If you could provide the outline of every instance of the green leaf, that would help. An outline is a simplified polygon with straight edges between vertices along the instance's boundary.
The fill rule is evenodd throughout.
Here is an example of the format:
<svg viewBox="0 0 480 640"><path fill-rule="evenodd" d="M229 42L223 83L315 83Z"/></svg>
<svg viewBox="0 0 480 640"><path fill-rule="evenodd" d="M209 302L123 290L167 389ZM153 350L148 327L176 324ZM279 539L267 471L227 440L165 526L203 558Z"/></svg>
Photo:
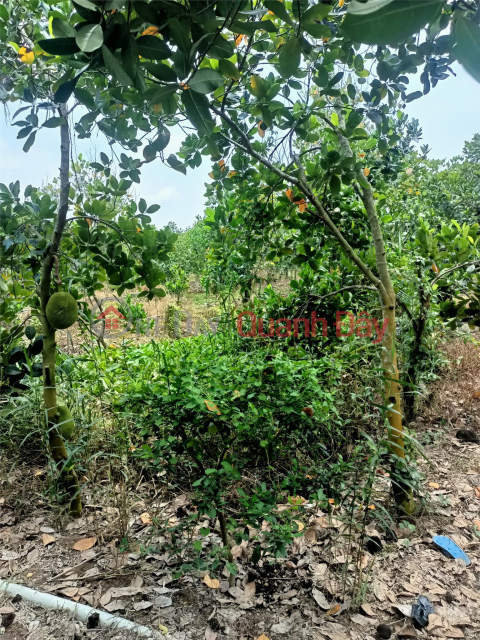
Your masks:
<svg viewBox="0 0 480 640"><path fill-rule="evenodd" d="M52 117L48 119L43 123L42 127L51 128L56 128L66 123L65 119L61 117Z"/></svg>
<svg viewBox="0 0 480 640"><path fill-rule="evenodd" d="M192 43L189 35L189 31L185 24L180 22L177 18L172 18L169 22L172 38L177 47L187 55L188 55L192 46Z"/></svg>
<svg viewBox="0 0 480 640"><path fill-rule="evenodd" d="M51 55L71 55L80 52L80 49L77 44L75 38L71 37L63 37L61 38L49 39L45 40L41 40L37 43L45 52Z"/></svg>
<svg viewBox="0 0 480 640"><path fill-rule="evenodd" d="M349 5L348 12L342 24L342 31L355 42L370 44L401 44L410 36L417 32L427 24L435 21L440 14L444 0L371 0L365 4L358 0L353 0Z"/></svg>
<svg viewBox="0 0 480 640"><path fill-rule="evenodd" d="M309 23L302 23L302 27L308 34L317 39L326 38L330 38L332 34L330 27L326 25L318 24L314 22Z"/></svg>
<svg viewBox="0 0 480 640"><path fill-rule="evenodd" d="M95 101L92 95L85 89L76 87L74 91L75 98L81 103L91 110L95 109Z"/></svg>
<svg viewBox="0 0 480 640"><path fill-rule="evenodd" d="M134 38L131 35L126 44L122 48L121 53L122 65L125 71L130 78L136 78L139 65L139 56L137 44Z"/></svg>
<svg viewBox="0 0 480 640"><path fill-rule="evenodd" d="M455 27L455 39L456 45L454 52L458 60L467 71L471 75L480 83L480 27L462 16L460 16L457 21Z"/></svg>
<svg viewBox="0 0 480 640"><path fill-rule="evenodd" d="M301 44L299 38L290 38L282 47L279 54L279 70L282 76L286 78L291 76L298 70L301 59Z"/></svg>
<svg viewBox="0 0 480 640"><path fill-rule="evenodd" d="M54 95L55 102L60 103L66 103L72 94L74 90L79 79L79 76L78 76L64 83L59 86Z"/></svg>
<svg viewBox="0 0 480 640"><path fill-rule="evenodd" d="M205 96L190 90L184 90L181 97L188 118L201 135L207 135L213 130L214 122L209 109L209 101Z"/></svg>
<svg viewBox="0 0 480 640"><path fill-rule="evenodd" d="M250 86L250 90L253 95L259 99L263 98L267 95L268 89L268 85L266 81L261 77L255 74L251 76Z"/></svg>
<svg viewBox="0 0 480 640"><path fill-rule="evenodd" d="M388 151L388 145L387 141L383 138L380 138L378 142L378 149L381 154L385 156Z"/></svg>
<svg viewBox="0 0 480 640"><path fill-rule="evenodd" d="M145 62L142 66L152 75L156 78L162 81L169 82L176 82L177 78L175 71L172 68L165 64L157 64L149 62Z"/></svg>
<svg viewBox="0 0 480 640"><path fill-rule="evenodd" d="M170 133L168 129L164 126L160 126L158 131L158 135L153 145L158 152L162 151L166 148L170 141Z"/></svg>
<svg viewBox="0 0 480 640"><path fill-rule="evenodd" d="M27 127L20 129L17 135L17 139L21 139L25 138L30 134L33 129L33 127L31 126L27 126Z"/></svg>
<svg viewBox="0 0 480 640"><path fill-rule="evenodd" d="M98 10L95 4L89 0L75 0L75 3L85 8L94 11Z"/></svg>
<svg viewBox="0 0 480 640"><path fill-rule="evenodd" d="M163 86L153 87L146 92L145 98L149 100L150 104L154 105L159 104L163 104L167 102L174 94L178 89L177 85L167 85Z"/></svg>
<svg viewBox="0 0 480 640"><path fill-rule="evenodd" d="M27 139L23 147L23 150L26 154L28 152L34 143L36 135L36 131L33 131Z"/></svg>
<svg viewBox="0 0 480 640"><path fill-rule="evenodd" d="M267 9L271 11L274 15L278 17L289 25L293 25L293 22L290 17L283 3L278 0L265 0L264 5Z"/></svg>
<svg viewBox="0 0 480 640"><path fill-rule="evenodd" d="M209 94L223 84L223 79L220 74L212 69L206 68L200 68L194 75L188 83L189 87L196 92L204 94Z"/></svg>
<svg viewBox="0 0 480 640"><path fill-rule="evenodd" d="M52 32L55 38L70 37L75 37L76 32L72 25L59 18L54 17L52 20Z"/></svg>
<svg viewBox="0 0 480 640"><path fill-rule="evenodd" d="M341 189L341 184L342 186L341 179L336 175L332 175L331 179L330 180L330 189L332 193L332 194L337 195L340 193Z"/></svg>
<svg viewBox="0 0 480 640"><path fill-rule="evenodd" d="M349 116L346 123L346 129L348 136L352 135L353 131L357 128L362 121L363 118L361 113L357 111L352 111Z"/></svg>
<svg viewBox="0 0 480 640"><path fill-rule="evenodd" d="M316 20L322 21L332 10L332 6L318 2L318 3L309 8L302 14L301 18L302 22L306 22Z"/></svg>
<svg viewBox="0 0 480 640"><path fill-rule="evenodd" d="M94 25L88 24L85 26L80 28L75 37L75 40L79 48L86 53L94 51L102 46L103 42L103 31L101 25L97 24Z"/></svg>
<svg viewBox="0 0 480 640"><path fill-rule="evenodd" d="M411 93L406 96L405 101L408 103L420 98L424 95L423 94L421 91L417 91Z"/></svg>
<svg viewBox="0 0 480 640"><path fill-rule="evenodd" d="M1 6L0 4L0 17L4 22L8 22L10 17L9 14L9 12L6 6L2 4Z"/></svg>
<svg viewBox="0 0 480 640"><path fill-rule="evenodd" d="M238 574L238 569L235 563L228 562L227 561L225 565L230 574L235 576L236 575Z"/></svg>
<svg viewBox="0 0 480 640"><path fill-rule="evenodd" d="M171 56L171 51L164 41L153 35L145 35L140 37L136 41L139 55L147 59L156 60L162 60L167 59Z"/></svg>
<svg viewBox="0 0 480 640"><path fill-rule="evenodd" d="M226 59L220 59L218 69L223 76L230 78L234 80L240 80L240 72L234 63Z"/></svg>
<svg viewBox="0 0 480 640"><path fill-rule="evenodd" d="M167 159L167 163L173 168L178 171L186 175L186 169L183 165L174 154L171 154Z"/></svg>
<svg viewBox="0 0 480 640"><path fill-rule="evenodd" d="M133 82L132 80L124 70L121 64L114 54L104 45L102 45L102 53L105 66L107 69L118 82L124 86L128 87L132 86Z"/></svg>
<svg viewBox="0 0 480 640"><path fill-rule="evenodd" d="M221 35L213 34L211 38L212 42L209 47L208 52L208 56L219 60L232 57L234 53L234 48L232 43Z"/></svg>

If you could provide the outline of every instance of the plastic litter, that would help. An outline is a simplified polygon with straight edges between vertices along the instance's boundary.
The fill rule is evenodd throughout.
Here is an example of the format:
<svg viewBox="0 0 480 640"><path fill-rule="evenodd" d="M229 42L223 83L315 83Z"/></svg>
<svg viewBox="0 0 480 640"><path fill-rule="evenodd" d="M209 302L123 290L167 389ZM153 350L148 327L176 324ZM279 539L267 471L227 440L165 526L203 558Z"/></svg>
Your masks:
<svg viewBox="0 0 480 640"><path fill-rule="evenodd" d="M420 595L416 603L412 605L412 617L415 622L418 626L422 628L426 627L429 623L428 616L436 611L433 606L426 596Z"/></svg>
<svg viewBox="0 0 480 640"><path fill-rule="evenodd" d="M463 550L450 538L446 536L435 536L432 540L445 556L455 559L459 558L462 559L466 566L470 566L471 562L469 558Z"/></svg>

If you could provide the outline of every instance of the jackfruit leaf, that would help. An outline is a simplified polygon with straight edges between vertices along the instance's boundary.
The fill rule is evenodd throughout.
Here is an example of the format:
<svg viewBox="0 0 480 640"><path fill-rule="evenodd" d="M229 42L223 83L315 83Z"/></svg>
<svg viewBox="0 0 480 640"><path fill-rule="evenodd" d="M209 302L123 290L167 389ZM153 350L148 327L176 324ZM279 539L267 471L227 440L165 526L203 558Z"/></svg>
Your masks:
<svg viewBox="0 0 480 640"><path fill-rule="evenodd" d="M52 117L48 119L43 123L42 127L51 128L55 128L65 124L65 119L61 117Z"/></svg>
<svg viewBox="0 0 480 640"><path fill-rule="evenodd" d="M454 51L458 60L467 71L471 75L480 83L480 67L479 63L480 57L480 27L462 16L460 16L457 21L455 28L455 38L456 46Z"/></svg>
<svg viewBox="0 0 480 640"><path fill-rule="evenodd" d="M311 36L318 39L323 38L327 38L331 37L332 33L330 27L326 25L319 24L314 22L306 23L302 25L303 29Z"/></svg>
<svg viewBox="0 0 480 640"><path fill-rule="evenodd" d="M173 154L171 154L167 159L167 163L174 169L186 175L186 169L182 162Z"/></svg>
<svg viewBox="0 0 480 640"><path fill-rule="evenodd" d="M256 97L260 99L266 97L268 90L268 84L264 79L257 75L252 75L250 83L250 89L252 94Z"/></svg>
<svg viewBox="0 0 480 640"><path fill-rule="evenodd" d="M77 100L91 110L95 109L95 101L93 97L86 89L82 88L75 87L74 91L74 95Z"/></svg>
<svg viewBox="0 0 480 640"><path fill-rule="evenodd" d="M153 144L157 152L163 151L166 148L170 141L170 133L167 128L162 126L163 127L159 127L158 136Z"/></svg>
<svg viewBox="0 0 480 640"><path fill-rule="evenodd" d="M138 72L139 64L139 57L138 48L135 40L131 35L123 48L122 46L121 54L122 66L124 70L130 78L136 78Z"/></svg>
<svg viewBox="0 0 480 640"><path fill-rule="evenodd" d="M223 78L217 71L207 68L200 68L194 75L188 83L189 87L193 90L199 93L204 94L212 93L216 89L223 84Z"/></svg>
<svg viewBox="0 0 480 640"><path fill-rule="evenodd" d="M240 76L240 72L236 66L230 61L226 59L221 59L219 63L218 69L223 76L230 78L234 80L239 80Z"/></svg>
<svg viewBox="0 0 480 640"><path fill-rule="evenodd" d="M149 62L145 62L142 66L152 75L156 78L162 81L169 82L176 82L177 76L175 72L172 68L165 64L157 64Z"/></svg>
<svg viewBox="0 0 480 640"><path fill-rule="evenodd" d="M301 59L301 44L299 38L291 38L281 47L279 55L279 70L282 76L286 78L291 76L298 70Z"/></svg>
<svg viewBox="0 0 480 640"><path fill-rule="evenodd" d="M189 31L187 27L176 18L172 18L169 22L169 26L171 31L172 38L177 47L187 55L188 55L192 46L192 43L189 36Z"/></svg>
<svg viewBox="0 0 480 640"><path fill-rule="evenodd" d="M210 113L208 100L205 96L190 90L184 90L181 97L188 118L201 135L208 135L212 130L214 126L214 121Z"/></svg>
<svg viewBox="0 0 480 640"><path fill-rule="evenodd" d="M36 135L36 131L34 131L34 132L30 134L25 143L23 147L23 151L26 153L28 152L34 143Z"/></svg>
<svg viewBox="0 0 480 640"><path fill-rule="evenodd" d="M80 28L75 37L75 40L79 48L84 52L91 52L101 47L103 43L103 31L101 25L97 24L88 24L85 26Z"/></svg>
<svg viewBox="0 0 480 640"><path fill-rule="evenodd" d="M49 54L54 56L71 55L80 52L80 49L74 37L60 37L60 38L41 40L38 43L42 50Z"/></svg>
<svg viewBox="0 0 480 640"><path fill-rule="evenodd" d="M321 21L329 14L332 9L332 6L326 4L318 3L308 8L302 15L301 18L303 23L310 21L317 20Z"/></svg>
<svg viewBox="0 0 480 640"><path fill-rule="evenodd" d="M357 0L353 0L349 5L348 12L342 24L342 31L354 41L367 44L400 44L427 24L435 21L440 14L444 0L371 0L365 4Z"/></svg>
<svg viewBox="0 0 480 640"><path fill-rule="evenodd" d="M145 35L139 37L136 41L138 49L139 55L147 59L156 60L162 60L167 59L171 56L171 51L164 41L153 35Z"/></svg>
<svg viewBox="0 0 480 640"><path fill-rule="evenodd" d="M293 22L290 17L283 3L278 0L265 0L264 6L276 16L288 24L293 25Z"/></svg>
<svg viewBox="0 0 480 640"><path fill-rule="evenodd" d="M177 85L167 85L165 86L155 87L148 91L145 96L150 102L153 105L166 102L178 89Z"/></svg>
<svg viewBox="0 0 480 640"><path fill-rule="evenodd" d="M120 62L112 52L104 45L102 45L102 53L105 66L115 79L121 84L126 87L129 87L133 85L133 82L129 75L125 72Z"/></svg>
<svg viewBox="0 0 480 640"><path fill-rule="evenodd" d="M52 32L55 38L71 37L75 37L76 32L73 26L59 18L53 17L51 27L52 25Z"/></svg>

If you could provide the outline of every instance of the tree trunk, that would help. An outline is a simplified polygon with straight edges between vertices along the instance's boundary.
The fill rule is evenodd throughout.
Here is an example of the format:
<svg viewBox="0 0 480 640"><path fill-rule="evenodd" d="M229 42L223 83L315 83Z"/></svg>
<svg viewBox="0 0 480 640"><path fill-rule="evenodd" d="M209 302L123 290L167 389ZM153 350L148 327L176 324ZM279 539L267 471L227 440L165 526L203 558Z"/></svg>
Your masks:
<svg viewBox="0 0 480 640"><path fill-rule="evenodd" d="M78 479L72 464L67 462L68 456L64 441L58 429L57 393L55 377L56 346L54 329L50 324L46 315L46 306L51 295L52 279L52 272L64 229L68 209L69 183L69 157L70 149L66 107L62 104L59 108L61 117L65 118L65 123L60 127L61 141L60 187L58 214L52 240L43 261L40 285L40 301L41 319L43 334L43 349L42 353L43 367L45 422L49 440L50 452L59 472L61 483L68 497L71 515L78 516L82 513L82 507Z"/></svg>
<svg viewBox="0 0 480 640"><path fill-rule="evenodd" d="M373 273L369 267L357 254L330 217L322 202L309 185L301 159L301 155L294 155L293 159L298 169L298 175L292 175L280 169L254 149L247 135L225 112L211 106L212 111L224 120L241 138L244 146L234 143L255 158L279 177L300 190L314 208L308 212L317 216L336 240L346 256L358 267L361 272L378 291L381 298L384 320L389 320L382 344L382 362L385 380L384 390L385 394L385 402L389 405L386 413L389 423L389 439L392 453L396 456L393 466L392 478L395 482L393 492L400 509L409 514L415 510L412 490L401 481L401 474L405 469L405 454L401 407L401 389L398 372L396 350L396 297L390 277L381 227L377 214L373 191L363 174L358 174L358 182L360 186L358 193L366 210L374 243L378 276ZM321 117L337 135L342 149L345 155L354 155L349 142L341 132L345 127L345 120L341 104L336 109L339 120L339 127L335 126L326 116Z"/></svg>

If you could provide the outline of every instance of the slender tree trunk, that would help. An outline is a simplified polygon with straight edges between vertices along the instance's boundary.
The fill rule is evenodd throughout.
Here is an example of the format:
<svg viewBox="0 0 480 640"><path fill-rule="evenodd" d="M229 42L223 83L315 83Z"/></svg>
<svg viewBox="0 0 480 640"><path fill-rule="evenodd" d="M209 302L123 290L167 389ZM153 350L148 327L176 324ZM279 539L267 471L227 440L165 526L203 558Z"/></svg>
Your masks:
<svg viewBox="0 0 480 640"><path fill-rule="evenodd" d="M45 421L49 440L50 452L60 474L60 479L65 491L68 496L71 514L78 517L81 513L82 507L78 479L72 464L66 464L68 456L64 441L58 429L57 392L55 378L55 370L56 352L55 331L48 321L46 314L46 307L52 292L52 272L64 229L68 209L69 183L69 159L70 149L66 107L62 104L59 109L61 117L65 118L65 123L60 127L61 143L60 188L58 214L52 239L43 262L40 286L40 301L41 319L43 334L43 349L42 353L43 365Z"/></svg>
<svg viewBox="0 0 480 640"><path fill-rule="evenodd" d="M397 458L393 466L395 484L393 491L399 508L409 514L414 511L413 492L399 480L401 473L404 469L405 453L401 406L401 388L398 371L396 351L396 296L390 278L382 232L376 210L373 192L363 175L358 175L358 181L361 186L359 194L367 213L375 248L378 278L357 254L330 217L323 204L308 184L301 156L294 155L293 159L298 168L298 174L292 175L280 169L254 149L247 135L225 112L211 106L211 110L225 121L241 138L243 145L232 140L236 145L256 159L282 179L300 189L313 208L310 213L316 215L336 240L347 257L351 260L378 291L381 299L384 320L388 321L382 344L382 362L385 380L384 393L388 405L387 414L389 425L389 438L392 452ZM345 119L340 104L336 110L339 118L339 127L335 126L327 117L322 118L337 134L343 152L347 155L354 155L349 142L341 132L345 127Z"/></svg>

